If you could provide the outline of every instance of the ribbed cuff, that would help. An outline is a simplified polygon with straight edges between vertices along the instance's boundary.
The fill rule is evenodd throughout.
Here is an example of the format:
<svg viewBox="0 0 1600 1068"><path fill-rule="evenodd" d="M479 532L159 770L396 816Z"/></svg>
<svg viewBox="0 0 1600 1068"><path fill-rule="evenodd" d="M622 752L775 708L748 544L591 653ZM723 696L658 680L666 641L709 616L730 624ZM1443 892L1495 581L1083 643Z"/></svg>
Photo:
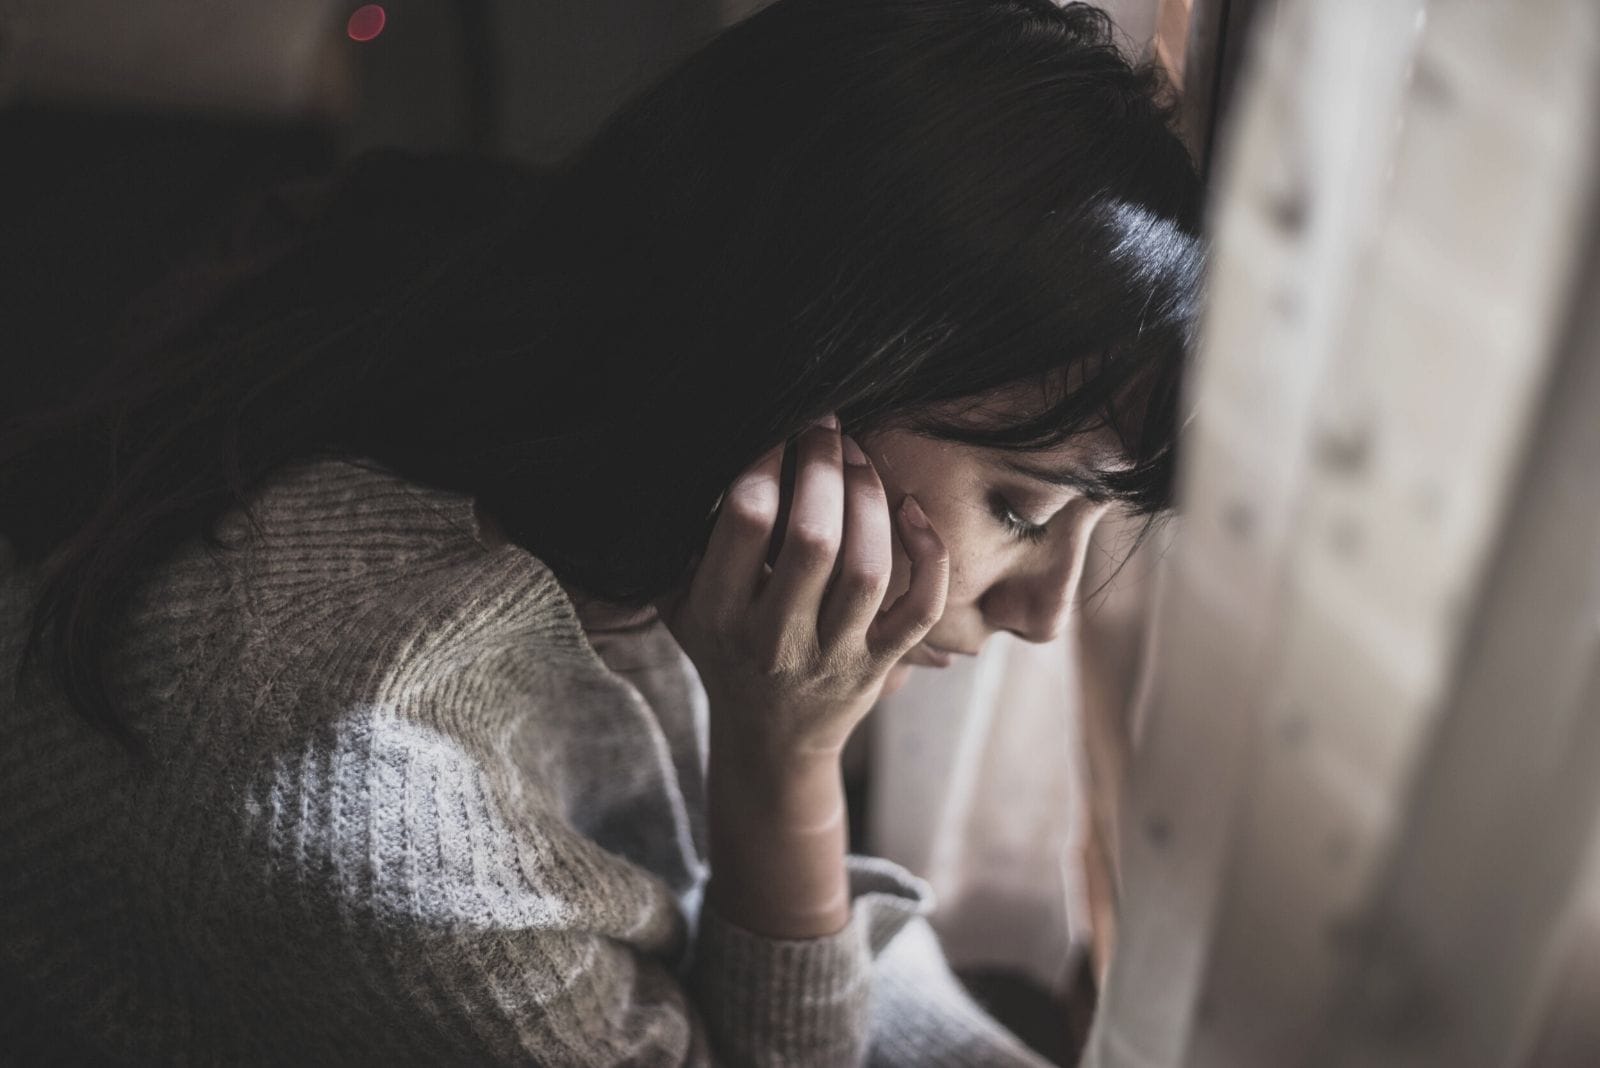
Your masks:
<svg viewBox="0 0 1600 1068"><path fill-rule="evenodd" d="M889 861L853 855L847 861L852 902L850 922L836 934L813 939L775 939L755 934L725 920L708 905L701 912L691 984L719 1058L733 1065L842 1067L864 1063L869 1043L872 959L907 921L932 909L929 885Z"/></svg>

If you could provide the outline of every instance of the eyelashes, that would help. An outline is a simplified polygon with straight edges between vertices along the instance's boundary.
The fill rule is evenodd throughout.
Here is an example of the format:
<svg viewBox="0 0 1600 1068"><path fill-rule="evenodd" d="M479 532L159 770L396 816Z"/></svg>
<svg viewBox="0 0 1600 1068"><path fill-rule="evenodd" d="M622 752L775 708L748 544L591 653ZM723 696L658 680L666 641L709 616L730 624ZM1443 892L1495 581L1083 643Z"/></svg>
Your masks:
<svg viewBox="0 0 1600 1068"><path fill-rule="evenodd" d="M1002 496L996 495L992 498L991 506L996 518L1009 533L1018 540L1035 543L1044 539L1049 530L1046 526L1032 523L1019 516L1013 506Z"/></svg>

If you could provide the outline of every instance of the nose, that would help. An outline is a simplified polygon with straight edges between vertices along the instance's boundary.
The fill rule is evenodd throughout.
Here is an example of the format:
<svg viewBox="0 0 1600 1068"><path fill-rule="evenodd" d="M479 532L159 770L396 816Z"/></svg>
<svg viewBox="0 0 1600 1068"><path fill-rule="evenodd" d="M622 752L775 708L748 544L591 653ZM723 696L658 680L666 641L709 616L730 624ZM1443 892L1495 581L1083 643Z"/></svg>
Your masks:
<svg viewBox="0 0 1600 1068"><path fill-rule="evenodd" d="M1018 564L997 577L981 599L980 606L987 621L993 628L1008 631L1028 642L1045 643L1059 639L1068 623L1083 573L1090 533L1102 510L1097 509L1083 521L1076 523L1058 545L1052 545L1049 553Z"/></svg>
<svg viewBox="0 0 1600 1068"><path fill-rule="evenodd" d="M993 628L1011 632L1023 640L1035 643L1051 642L1060 637L1070 616L1071 606L1077 587L1076 575L1068 582L1050 581L1035 573L1031 575L1015 575L992 587L983 604L985 617Z"/></svg>

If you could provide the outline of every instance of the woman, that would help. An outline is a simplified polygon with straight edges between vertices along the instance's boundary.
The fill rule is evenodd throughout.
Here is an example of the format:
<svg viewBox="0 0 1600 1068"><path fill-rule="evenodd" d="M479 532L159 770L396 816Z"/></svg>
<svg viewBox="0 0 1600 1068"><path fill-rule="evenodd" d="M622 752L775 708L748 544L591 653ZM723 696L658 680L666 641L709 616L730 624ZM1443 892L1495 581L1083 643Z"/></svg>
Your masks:
<svg viewBox="0 0 1600 1068"><path fill-rule="evenodd" d="M926 886L891 863L846 855L839 749L885 688L1005 630L1037 642L1058 634L1073 599L1089 529L1112 506L1157 515L1171 492L1177 385L1199 278L1198 183L1147 72L1130 70L1098 11L1040 0L782 0L724 34L615 116L582 155L545 182L489 161L373 155L344 175L313 226L180 328L121 354L82 395L9 429L0 452L0 514L11 552L0 593L0 661L18 685L0 720L0 883L5 1047L94 1060L530 1062L544 1064L1031 1064L1035 1059L958 991L925 924Z"/></svg>

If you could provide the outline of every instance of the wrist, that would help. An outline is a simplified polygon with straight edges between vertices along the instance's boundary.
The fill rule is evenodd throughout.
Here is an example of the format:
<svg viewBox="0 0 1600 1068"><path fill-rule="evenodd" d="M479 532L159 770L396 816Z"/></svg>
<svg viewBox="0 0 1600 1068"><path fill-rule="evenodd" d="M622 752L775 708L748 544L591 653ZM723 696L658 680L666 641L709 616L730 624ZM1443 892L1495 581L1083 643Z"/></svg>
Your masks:
<svg viewBox="0 0 1600 1068"><path fill-rule="evenodd" d="M721 915L744 929L771 937L808 938L835 933L849 921L849 902L845 860L848 842L847 817L841 764L836 754L783 752L763 744L752 748L713 737L709 755L707 798L711 877L707 899Z"/></svg>
<svg viewBox="0 0 1600 1068"><path fill-rule="evenodd" d="M841 755L835 751L794 749L740 739L719 738L714 732L709 745L707 775L708 803L716 818L776 821L797 829L822 825L832 818L843 819L844 794Z"/></svg>
<svg viewBox="0 0 1600 1068"><path fill-rule="evenodd" d="M848 734L834 722L838 718L825 712L809 714L777 711L757 711L711 700L709 719L709 743L712 750L720 750L738 758L739 762L775 772L812 773L817 767L840 763Z"/></svg>

